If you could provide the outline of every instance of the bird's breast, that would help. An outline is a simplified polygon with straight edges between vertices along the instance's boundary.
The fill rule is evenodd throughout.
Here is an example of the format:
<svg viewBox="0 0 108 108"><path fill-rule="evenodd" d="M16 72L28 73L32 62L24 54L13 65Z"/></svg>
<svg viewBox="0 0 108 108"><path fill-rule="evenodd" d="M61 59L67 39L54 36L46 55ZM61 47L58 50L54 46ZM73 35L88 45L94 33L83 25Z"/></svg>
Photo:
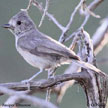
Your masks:
<svg viewBox="0 0 108 108"><path fill-rule="evenodd" d="M47 69L51 68L55 65L52 61L48 61L50 60L43 58L45 57L40 57L32 54L28 51L26 51L19 47L17 47L17 50L20 54L25 60L26 62L35 67L41 69Z"/></svg>

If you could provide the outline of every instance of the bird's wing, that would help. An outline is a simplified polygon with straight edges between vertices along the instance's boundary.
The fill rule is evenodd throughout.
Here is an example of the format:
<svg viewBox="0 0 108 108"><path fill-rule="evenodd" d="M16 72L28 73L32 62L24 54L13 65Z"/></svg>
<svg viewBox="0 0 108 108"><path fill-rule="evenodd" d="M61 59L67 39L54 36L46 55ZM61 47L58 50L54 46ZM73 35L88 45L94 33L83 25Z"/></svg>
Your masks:
<svg viewBox="0 0 108 108"><path fill-rule="evenodd" d="M31 34L33 35L29 34L31 36L24 36L20 38L18 42L21 48L26 49L24 50L29 50L29 52L35 55L43 56L44 55L55 56L69 58L75 59L79 59L75 53L68 48L63 45L55 40L47 36L46 35L36 31L37 32L35 32Z"/></svg>

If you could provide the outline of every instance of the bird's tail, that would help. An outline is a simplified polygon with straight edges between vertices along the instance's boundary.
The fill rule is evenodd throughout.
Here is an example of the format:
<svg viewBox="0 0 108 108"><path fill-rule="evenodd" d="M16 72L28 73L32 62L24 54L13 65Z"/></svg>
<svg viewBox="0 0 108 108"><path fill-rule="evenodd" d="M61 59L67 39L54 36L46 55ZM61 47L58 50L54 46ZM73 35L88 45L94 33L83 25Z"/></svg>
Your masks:
<svg viewBox="0 0 108 108"><path fill-rule="evenodd" d="M72 60L73 62L81 67L86 68L84 69L88 69L92 71L96 71L95 72L105 76L107 75L99 69L92 65L92 64L84 62L85 61L77 60Z"/></svg>

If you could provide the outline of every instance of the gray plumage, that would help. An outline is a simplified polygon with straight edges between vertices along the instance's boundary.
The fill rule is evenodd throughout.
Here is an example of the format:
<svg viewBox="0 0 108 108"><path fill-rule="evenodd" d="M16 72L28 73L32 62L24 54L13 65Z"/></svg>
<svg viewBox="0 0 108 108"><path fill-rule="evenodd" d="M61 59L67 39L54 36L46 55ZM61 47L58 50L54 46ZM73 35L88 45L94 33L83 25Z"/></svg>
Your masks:
<svg viewBox="0 0 108 108"><path fill-rule="evenodd" d="M76 54L63 45L54 40L47 36L39 32L39 31L35 29L27 33L25 37L25 35L19 38L17 42L17 47L19 47L26 51L28 51L32 54L38 56L48 59L49 59L54 62L64 60L62 59L65 59L64 63L65 62L67 61L65 60L73 59L77 59L77 60L79 59L77 55L76 57ZM62 63L64 61L60 62Z"/></svg>
<svg viewBox="0 0 108 108"><path fill-rule="evenodd" d="M39 68L40 70L47 69L56 68L56 67L61 65L62 64L74 62L78 65L87 69L90 69L97 72L99 72L101 71L92 65L88 63L86 63L80 60L78 56L72 51L68 48L62 44L46 35L37 30L37 29L34 23L31 19L26 11L21 11L11 18L8 25L4 25L5 28L9 28L10 31L15 35L16 43L16 48L17 50L26 61L33 66ZM28 80L30 81L35 78L38 74L35 75ZM42 72L41 70L40 72Z"/></svg>

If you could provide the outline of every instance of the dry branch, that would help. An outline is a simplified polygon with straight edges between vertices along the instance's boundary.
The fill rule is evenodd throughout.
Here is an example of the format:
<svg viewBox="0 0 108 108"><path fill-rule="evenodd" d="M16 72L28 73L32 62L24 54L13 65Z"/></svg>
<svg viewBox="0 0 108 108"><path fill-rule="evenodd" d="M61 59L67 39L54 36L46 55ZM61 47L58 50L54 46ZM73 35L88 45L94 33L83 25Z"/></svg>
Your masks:
<svg viewBox="0 0 108 108"><path fill-rule="evenodd" d="M35 96L30 96L26 94L23 92L24 93L20 92L17 92L13 90L6 88L2 86L0 86L0 92L4 93L10 96L12 96L6 101L5 105L4 103L2 108L10 108L8 105L14 105L22 99L28 102L29 102L36 107L43 108L58 108L56 106L49 102L47 102L44 100L39 98L33 97ZM5 107L5 106L7 103L7 107Z"/></svg>
<svg viewBox="0 0 108 108"><path fill-rule="evenodd" d="M63 25L60 24L54 16L46 11L46 16L48 16L48 17L59 29L63 31L64 29ZM34 6L36 6L38 8L40 12L44 12L44 8L42 6L39 2L35 0L31 0Z"/></svg>
<svg viewBox="0 0 108 108"><path fill-rule="evenodd" d="M95 44L94 42L94 38L93 38L93 42L94 52L96 51L95 45L97 45L97 47L100 47L101 46L101 49L100 50L104 47L107 42L104 42L108 40L107 37L108 36L104 34L107 34L105 31L102 31L103 30L101 26L101 30L100 32L102 33L98 33L98 31L96 31L96 32L98 35L92 36L95 37L97 37L97 39L95 39L100 41L95 41ZM61 100L65 93L68 88L73 85L75 81L73 80L71 81L67 81L69 82L64 83L60 86L58 86L58 88L60 91L58 98L58 101L62 101ZM85 16L85 18L83 22L76 32L73 33L68 37L64 40L65 42L71 39L72 38L73 38L73 42L76 43L76 39L75 41L74 38L78 39L76 37L79 33L80 30L79 29L83 28L87 22L90 16L91 15L86 13ZM98 4L99 6L103 0L95 0L91 3L90 4L87 8L92 11L97 8ZM71 73L79 71L79 67L77 66L74 65L76 64L71 64L69 67L64 73ZM72 49L73 51L73 44L70 45L70 46ZM97 36L101 34L102 34L104 35L99 36L101 37L100 38ZM106 22L105 23L103 22L102 24L108 23L108 21ZM105 43L101 45L101 43L100 45L101 41L103 43ZM108 29L106 27L103 28ZM103 42L102 41L102 39L104 39ZM81 53L80 51L78 54ZM95 59L94 60L95 62Z"/></svg>
<svg viewBox="0 0 108 108"><path fill-rule="evenodd" d="M44 12L40 21L40 23L38 27L40 27L42 24L45 17L46 13L48 10L49 4L49 0L46 0L46 5L44 11Z"/></svg>
<svg viewBox="0 0 108 108"><path fill-rule="evenodd" d="M74 79L79 80L83 77L85 77L83 75L79 73L80 74L76 73L72 73L74 74L67 74L55 76L54 78L50 78L47 80L38 81L34 81L30 83L30 89L33 90L47 89L48 87L52 87L58 85L60 83ZM10 89L14 89L19 91L26 90L28 89L27 84L26 84L19 82L14 82L12 83L8 83L0 84L0 86L2 86ZM1 93L0 93L1 96L3 94Z"/></svg>
<svg viewBox="0 0 108 108"><path fill-rule="evenodd" d="M101 26L99 27L95 33L92 38L94 47L95 52L94 50L95 55L96 54L99 53L108 42L108 18L105 18L102 22Z"/></svg>
<svg viewBox="0 0 108 108"><path fill-rule="evenodd" d="M31 85L30 89L33 90L41 90L45 89L49 87L54 87L59 84L63 82L65 82L73 79L77 81L78 81L79 84L83 87L86 92L85 91L87 98L87 105L91 108L90 106L92 106L92 108L96 108L94 107L96 104L98 108L98 105L103 105L103 103L105 107L107 98L108 90L108 83L105 77L100 80L102 81L97 82L96 78L98 78L98 75L101 79L101 76L95 73L96 72L91 72L91 71L87 73L87 71L83 70L83 71L79 73L67 74L55 76L54 78L50 78L47 80L41 81L37 81L31 82ZM28 89L26 84L22 84L21 82L19 83L14 83L0 84L0 87L5 87L10 89L21 90L26 90ZM5 90L0 89L1 95L3 94L1 93L6 93L6 94L8 93L4 91ZM21 98L25 99L23 95L22 94L24 93L21 93L21 97L19 98L23 99ZM12 94L9 90L8 92L9 95L13 95ZM98 98L94 98L95 95ZM14 93L17 95L17 92ZM104 108L103 106L102 108Z"/></svg>

